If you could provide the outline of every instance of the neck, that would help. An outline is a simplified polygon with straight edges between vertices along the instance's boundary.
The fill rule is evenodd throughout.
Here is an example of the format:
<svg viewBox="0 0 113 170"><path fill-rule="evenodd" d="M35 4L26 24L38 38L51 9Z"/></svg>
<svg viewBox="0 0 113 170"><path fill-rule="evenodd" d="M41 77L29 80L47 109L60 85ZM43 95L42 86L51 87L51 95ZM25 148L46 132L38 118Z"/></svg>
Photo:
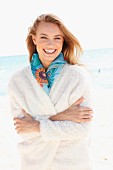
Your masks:
<svg viewBox="0 0 113 170"><path fill-rule="evenodd" d="M52 62L45 62L41 61L42 64L45 69L46 70L47 70L51 63Z"/></svg>

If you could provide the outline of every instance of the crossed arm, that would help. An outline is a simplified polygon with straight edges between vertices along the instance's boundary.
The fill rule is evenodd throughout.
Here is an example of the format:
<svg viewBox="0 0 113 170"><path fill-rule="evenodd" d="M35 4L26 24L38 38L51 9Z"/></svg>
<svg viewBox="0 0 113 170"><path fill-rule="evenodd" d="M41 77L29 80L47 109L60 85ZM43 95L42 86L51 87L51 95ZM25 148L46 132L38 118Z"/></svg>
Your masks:
<svg viewBox="0 0 113 170"><path fill-rule="evenodd" d="M81 98L73 104L66 110L50 117L49 120L54 121L63 121L65 120L74 122L78 123L89 122L91 121L93 116L92 117L93 112L91 108L83 106L80 106L80 105L84 100L83 96L82 98ZM36 132L40 132L40 122L34 119L33 118L30 114L26 113L23 109L24 118L14 118L14 125L16 130L18 134L25 133Z"/></svg>

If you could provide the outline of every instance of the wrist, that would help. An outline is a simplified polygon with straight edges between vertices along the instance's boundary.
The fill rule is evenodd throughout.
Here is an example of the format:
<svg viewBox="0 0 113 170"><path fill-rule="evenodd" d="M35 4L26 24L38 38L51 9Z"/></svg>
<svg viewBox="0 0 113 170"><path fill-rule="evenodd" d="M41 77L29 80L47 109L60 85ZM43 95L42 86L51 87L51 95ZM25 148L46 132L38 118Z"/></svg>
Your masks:
<svg viewBox="0 0 113 170"><path fill-rule="evenodd" d="M36 120L34 120L34 125L36 132L40 132L40 122Z"/></svg>
<svg viewBox="0 0 113 170"><path fill-rule="evenodd" d="M59 112L61 113L57 113L57 114L50 117L49 120L54 121L63 121L64 120L64 116L63 112Z"/></svg>

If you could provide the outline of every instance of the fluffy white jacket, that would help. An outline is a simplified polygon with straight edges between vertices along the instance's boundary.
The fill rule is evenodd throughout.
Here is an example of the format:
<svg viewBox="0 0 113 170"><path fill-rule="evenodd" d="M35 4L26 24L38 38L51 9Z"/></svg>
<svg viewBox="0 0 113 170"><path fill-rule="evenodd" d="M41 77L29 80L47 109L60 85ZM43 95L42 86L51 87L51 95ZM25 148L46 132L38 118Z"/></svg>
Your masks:
<svg viewBox="0 0 113 170"><path fill-rule="evenodd" d="M89 149L89 143L88 143L90 135L90 123L76 123L69 121L50 121L48 118L53 115L66 109L75 102L81 97L84 96L85 99L82 105L91 107L91 98L90 87L89 76L86 70L81 66L65 64L59 76L55 81L51 89L49 97L45 92L40 86L35 79L32 74L30 66L28 66L23 69L16 72L11 78L9 82L9 92L11 107L11 112L14 117L22 117L22 109L23 109L30 114L37 120L40 121L40 133L36 132L21 135L22 141L18 145L19 151L21 156L22 164L22 170L91 170L90 158Z"/></svg>

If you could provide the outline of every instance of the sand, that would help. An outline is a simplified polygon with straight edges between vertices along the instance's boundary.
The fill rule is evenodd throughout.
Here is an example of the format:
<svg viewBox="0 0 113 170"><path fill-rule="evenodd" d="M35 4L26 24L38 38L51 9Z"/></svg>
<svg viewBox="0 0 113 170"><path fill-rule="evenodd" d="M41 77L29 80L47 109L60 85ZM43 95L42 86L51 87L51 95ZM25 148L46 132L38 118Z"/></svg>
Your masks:
<svg viewBox="0 0 113 170"><path fill-rule="evenodd" d="M113 89L93 89L93 101L94 117L92 122L92 126L91 137L92 137L91 144L91 152L92 156L93 168L95 170L113 170L113 103L112 105L113 99ZM0 117L1 117L0 124L0 170L20 170L20 159L17 148L18 137L14 129L12 117L10 111L9 100L8 96L2 96L4 97L0 97L0 112L1 110Z"/></svg>

